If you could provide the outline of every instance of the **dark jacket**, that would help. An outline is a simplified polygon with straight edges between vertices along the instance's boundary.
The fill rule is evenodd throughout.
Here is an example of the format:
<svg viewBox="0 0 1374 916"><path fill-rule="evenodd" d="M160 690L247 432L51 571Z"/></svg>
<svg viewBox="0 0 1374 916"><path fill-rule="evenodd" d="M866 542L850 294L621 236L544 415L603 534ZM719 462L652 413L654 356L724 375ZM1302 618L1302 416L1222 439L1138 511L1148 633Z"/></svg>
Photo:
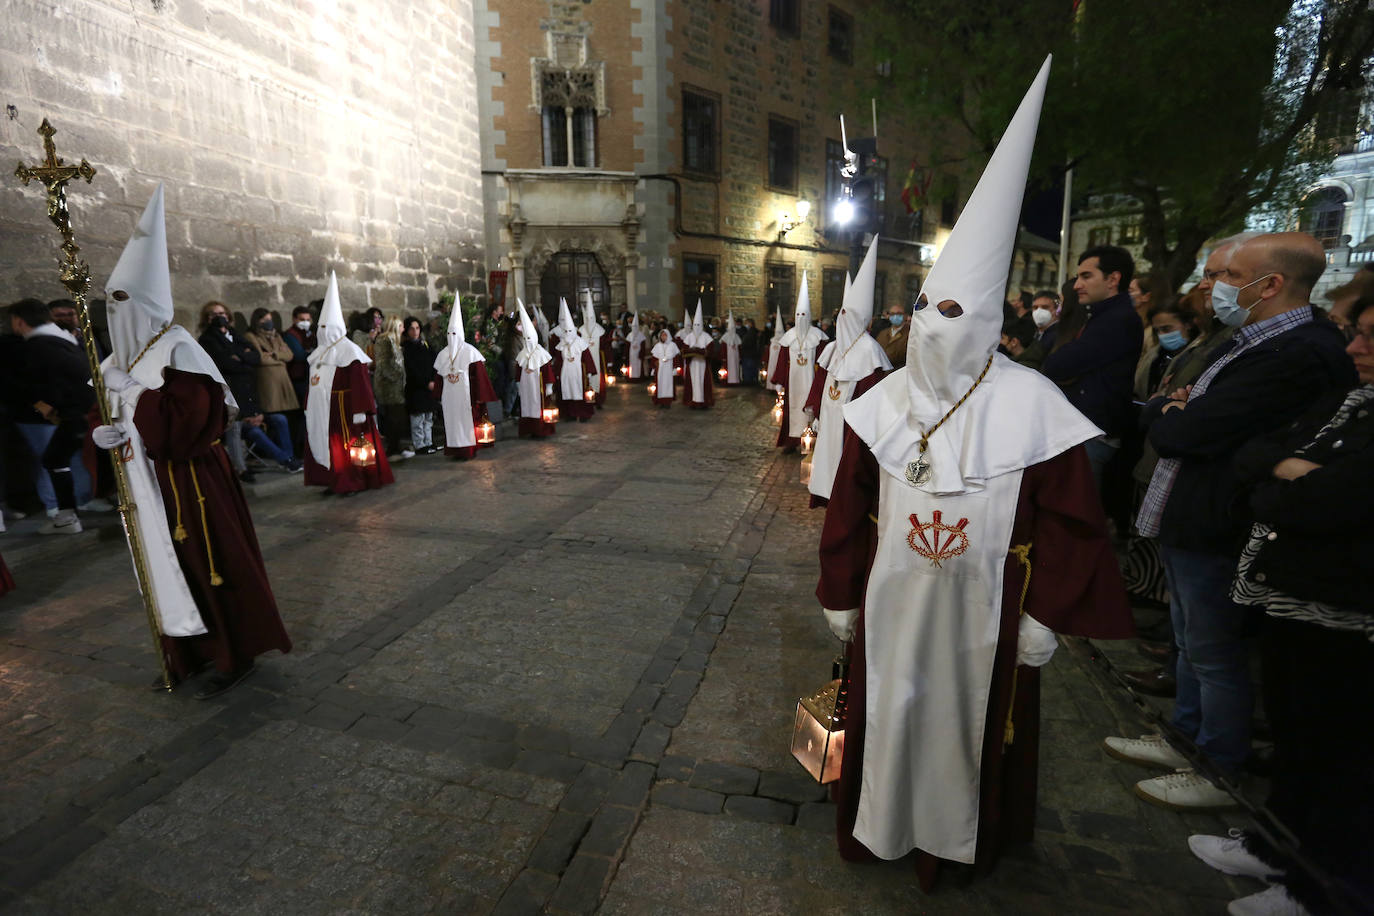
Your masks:
<svg viewBox="0 0 1374 916"><path fill-rule="evenodd" d="M1143 342L1142 325L1127 293L1121 294L1087 306L1089 316L1080 335L1047 356L1041 368L1042 373L1061 386L1072 404L1109 436L1119 436L1129 431L1134 420L1131 401L1135 369L1141 354Z"/></svg>
<svg viewBox="0 0 1374 916"><path fill-rule="evenodd" d="M1327 390L1352 388L1358 380L1341 331L1322 317L1258 344L1226 365L1210 383L1205 393L1182 409L1160 414L1166 398L1155 398L1145 408L1150 440L1161 457L1181 459L1181 465L1164 510L1159 540L1167 546L1238 557L1252 522L1247 488L1235 471L1234 460L1238 448L1253 438L1290 424ZM1213 352L1213 363L1231 350L1230 343Z"/></svg>
<svg viewBox="0 0 1374 916"><path fill-rule="evenodd" d="M424 339L412 340L408 337L403 340L402 351L405 368L405 401L407 410L413 413L424 412L433 412L435 408L435 400L429 384L436 376L434 365L436 354Z"/></svg>
<svg viewBox="0 0 1374 916"><path fill-rule="evenodd" d="M239 408L239 417L251 417L261 413L256 392L256 371L261 359L258 350L242 336L234 335L232 339L215 328L211 327L204 330L198 341L211 358L224 377Z"/></svg>
<svg viewBox="0 0 1374 916"><path fill-rule="evenodd" d="M309 332L303 332L293 326L282 331L282 336L292 353L293 358L287 365L287 372L293 382L302 383L306 380L309 371L308 362L308 357L317 347L316 331L312 328Z"/></svg>
<svg viewBox="0 0 1374 916"><path fill-rule="evenodd" d="M23 350L23 401L29 405L41 400L51 405L63 421L83 422L87 413L95 402L94 392L90 384L89 364L82 348L66 339L54 336L34 334L26 338Z"/></svg>
<svg viewBox="0 0 1374 916"><path fill-rule="evenodd" d="M1235 468L1240 482L1254 485L1249 502L1255 519L1273 528L1248 570L1248 577L1294 597L1374 613L1374 590L1369 583L1368 564L1374 545L1374 400L1358 407L1339 425L1317 436L1349 395L1349 391L1335 390L1322 397L1312 409L1286 427L1249 442L1236 453ZM1273 467L1288 457L1303 458L1323 466L1294 481L1273 478Z"/></svg>

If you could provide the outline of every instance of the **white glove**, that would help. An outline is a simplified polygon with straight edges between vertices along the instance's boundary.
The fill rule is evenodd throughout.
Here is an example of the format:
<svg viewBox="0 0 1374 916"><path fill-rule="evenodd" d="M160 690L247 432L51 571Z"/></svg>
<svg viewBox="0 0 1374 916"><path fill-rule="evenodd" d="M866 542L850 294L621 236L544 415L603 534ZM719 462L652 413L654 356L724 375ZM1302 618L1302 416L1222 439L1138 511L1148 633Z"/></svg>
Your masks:
<svg viewBox="0 0 1374 916"><path fill-rule="evenodd" d="M353 424L358 425L363 424L366 420L367 416L366 413L356 413L352 415L351 420Z"/></svg>
<svg viewBox="0 0 1374 916"><path fill-rule="evenodd" d="M106 389L113 392L121 392L139 384L129 373L116 367L112 366L102 370L101 375Z"/></svg>
<svg viewBox="0 0 1374 916"><path fill-rule="evenodd" d="M110 450L117 448L129 439L128 433L119 425L102 425L94 428L90 433L94 444L103 449Z"/></svg>
<svg viewBox="0 0 1374 916"><path fill-rule="evenodd" d="M1054 632L1027 614L1023 614L1020 619L1018 630L1017 657L1016 664L1040 668L1048 663L1059 645Z"/></svg>
<svg viewBox="0 0 1374 916"><path fill-rule="evenodd" d="M554 391L554 387L552 383L544 385L544 395L552 395Z"/></svg>
<svg viewBox="0 0 1374 916"><path fill-rule="evenodd" d="M853 638L859 613L859 609L843 610L835 610L823 609L823 613L829 626L836 637L847 642Z"/></svg>

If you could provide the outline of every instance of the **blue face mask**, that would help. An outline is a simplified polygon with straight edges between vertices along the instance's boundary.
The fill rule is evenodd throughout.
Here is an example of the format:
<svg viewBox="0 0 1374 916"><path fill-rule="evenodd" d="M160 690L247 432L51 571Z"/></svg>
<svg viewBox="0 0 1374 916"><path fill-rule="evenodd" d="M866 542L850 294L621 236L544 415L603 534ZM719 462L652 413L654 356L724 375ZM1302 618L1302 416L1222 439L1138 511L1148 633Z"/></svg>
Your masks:
<svg viewBox="0 0 1374 916"><path fill-rule="evenodd" d="M1175 330L1162 333L1157 335L1159 343L1162 349L1170 353L1176 352L1184 347L1188 342L1185 334L1180 330Z"/></svg>
<svg viewBox="0 0 1374 916"><path fill-rule="evenodd" d="M888 315L888 319L891 325L895 327L903 325L904 315L900 314Z"/></svg>
<svg viewBox="0 0 1374 916"><path fill-rule="evenodd" d="M1248 320L1251 310L1258 304L1259 299L1249 307L1241 307L1238 303L1239 292L1269 278L1273 274L1267 274L1239 288L1220 280L1214 282L1211 293L1213 311L1217 320L1227 327L1241 328Z"/></svg>

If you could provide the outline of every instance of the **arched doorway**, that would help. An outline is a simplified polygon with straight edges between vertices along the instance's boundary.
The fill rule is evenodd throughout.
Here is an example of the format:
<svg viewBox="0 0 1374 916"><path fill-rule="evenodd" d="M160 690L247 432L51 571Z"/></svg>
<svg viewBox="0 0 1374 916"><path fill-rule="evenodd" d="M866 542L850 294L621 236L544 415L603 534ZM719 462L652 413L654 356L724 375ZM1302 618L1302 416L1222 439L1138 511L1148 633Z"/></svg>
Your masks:
<svg viewBox="0 0 1374 916"><path fill-rule="evenodd" d="M566 298L576 323L581 324L582 289L591 290L593 304L598 313L609 312L609 287L605 273L595 255L587 251L558 252L546 263L540 279L540 305L552 326L557 324L559 298Z"/></svg>

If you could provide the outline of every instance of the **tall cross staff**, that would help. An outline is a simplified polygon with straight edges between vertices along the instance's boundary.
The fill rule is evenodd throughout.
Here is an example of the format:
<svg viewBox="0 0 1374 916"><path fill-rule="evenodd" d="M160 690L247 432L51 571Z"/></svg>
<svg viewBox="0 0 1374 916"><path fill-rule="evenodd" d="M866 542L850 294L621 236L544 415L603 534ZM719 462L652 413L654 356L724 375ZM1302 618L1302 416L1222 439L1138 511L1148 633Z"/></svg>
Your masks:
<svg viewBox="0 0 1374 916"><path fill-rule="evenodd" d="M59 261L60 279L76 302L81 334L102 423L111 424L111 412L104 384L86 297L90 283L89 266L78 255L80 249L74 240L65 193L66 183L80 177L90 184L97 171L83 158L78 166L69 165L57 156L53 139L55 130L45 117L37 131L44 139L44 162L34 166L18 165L14 174L27 186L32 179L40 182L46 189L47 214L62 236L62 257ZM132 496L124 463L132 457L123 450L111 450L111 456L117 486L119 509L160 666L163 688L170 691L172 684L158 624L159 618L143 546L136 522L136 506Z"/></svg>

